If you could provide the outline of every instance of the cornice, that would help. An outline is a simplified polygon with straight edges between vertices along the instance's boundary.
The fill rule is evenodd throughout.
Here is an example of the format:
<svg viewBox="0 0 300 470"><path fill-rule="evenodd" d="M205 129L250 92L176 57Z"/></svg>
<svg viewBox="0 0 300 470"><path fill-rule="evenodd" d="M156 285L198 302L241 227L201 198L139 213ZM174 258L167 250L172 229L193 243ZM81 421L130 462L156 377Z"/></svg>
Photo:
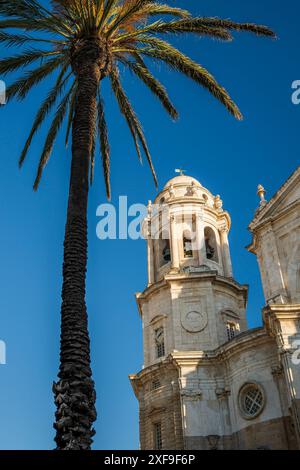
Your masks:
<svg viewBox="0 0 300 470"><path fill-rule="evenodd" d="M141 310L140 306L143 301L147 301L151 296L162 289L170 288L173 283L182 282L180 283L189 282L199 282L199 280L206 281L211 281L215 285L225 286L231 289L236 293L237 291L244 296L245 301L247 301L248 295L248 285L242 285L240 284L232 278L228 278L217 274L217 271L202 271L204 272L190 273L176 273L172 274L170 273L165 275L165 277L160 281L149 286L141 293L136 293L135 295L137 303L139 307L139 311L141 316Z"/></svg>
<svg viewBox="0 0 300 470"><path fill-rule="evenodd" d="M222 209L218 209L214 207L208 206L204 200L200 199L196 196L184 196L180 197L177 197L173 199L169 199L164 202L164 205L169 207L170 211L175 208L181 209L181 213L173 212L169 215L180 216L184 213L189 213L194 214L195 208L191 206L199 206L198 211L202 213L205 212L212 215L218 222L225 218L227 224L227 228L230 232L231 224L231 218L228 211ZM162 210L158 210L157 213L153 214L151 218L152 225L156 223L154 222L158 219L160 211Z"/></svg>
<svg viewBox="0 0 300 470"><path fill-rule="evenodd" d="M216 362L220 363L230 359L234 355L255 347L261 344L272 342L274 341L268 334L264 327L260 327L243 332L230 341L220 346L216 350L210 351L198 351L178 352L172 353L172 357L177 365L188 365L192 366L209 365Z"/></svg>
<svg viewBox="0 0 300 470"><path fill-rule="evenodd" d="M300 317L300 304L271 304L265 307L264 307L263 311L264 315L269 315L274 317L278 319L288 320L293 319L299 319Z"/></svg>
<svg viewBox="0 0 300 470"><path fill-rule="evenodd" d="M300 198L299 198L294 201L285 207L280 211L267 217L262 220L257 222L253 228L250 228L250 224L249 227L253 233L258 231L266 225L271 224L275 221L277 221L284 217L286 214L299 207L300 207Z"/></svg>
<svg viewBox="0 0 300 470"><path fill-rule="evenodd" d="M276 208L276 203L277 205L281 202L280 200L282 195L286 192L289 187L293 187L297 180L300 176L300 165L292 174L279 189L271 199L266 203L264 207L257 212L248 227L251 232L253 232L261 221L271 208L272 206Z"/></svg>
<svg viewBox="0 0 300 470"><path fill-rule="evenodd" d="M174 351L164 360L158 363L148 366L136 374L128 376L135 390L135 393L138 393L138 384L142 382L161 368L179 368L182 366L189 366L194 367L215 365L215 362L219 364L229 360L234 356L250 349L253 350L254 348L264 344L273 343L275 341L268 333L264 327L259 327L242 333L223 345L212 351Z"/></svg>

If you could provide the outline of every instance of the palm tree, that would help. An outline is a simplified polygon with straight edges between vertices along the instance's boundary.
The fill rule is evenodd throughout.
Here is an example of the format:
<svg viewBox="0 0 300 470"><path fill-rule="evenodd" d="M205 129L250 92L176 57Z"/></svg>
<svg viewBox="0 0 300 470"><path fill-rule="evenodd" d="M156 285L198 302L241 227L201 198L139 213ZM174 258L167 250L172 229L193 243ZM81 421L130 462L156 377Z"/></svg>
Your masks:
<svg viewBox="0 0 300 470"><path fill-rule="evenodd" d="M99 139L107 197L110 198L110 148L101 89L101 80L108 78L120 109L128 125L139 159L144 154L149 164L156 184L156 177L147 143L140 122L122 85L119 65L124 66L146 85L159 100L171 118L176 119L178 114L165 89L148 68L148 62L163 63L172 69L182 73L206 89L225 106L234 117L242 119L241 113L226 91L204 67L195 62L164 39L165 35L188 33L230 41L234 31L246 31L265 36L274 37L274 33L264 26L205 17L193 17L188 11L152 0L53 0L48 9L38 0L0 0L0 42L7 46L18 46L23 48L20 54L0 59L0 76L25 69L24 73L7 88L7 99L23 100L31 89L47 78L53 80L52 86L37 112L33 125L21 154L19 164L23 164L33 138L49 114L53 111L53 117L40 158L33 190L38 188L42 174L51 154L55 140L63 122L67 121L66 144L72 130L72 154L70 184L65 234L61 318L61 343L59 379L53 386L57 409L55 426L57 450L90 449L94 432L92 425L96 418L95 401L95 391L90 364L90 347L85 299L85 286L87 258L87 210L89 186L93 179L97 135ZM35 63L32 69L27 68Z"/></svg>

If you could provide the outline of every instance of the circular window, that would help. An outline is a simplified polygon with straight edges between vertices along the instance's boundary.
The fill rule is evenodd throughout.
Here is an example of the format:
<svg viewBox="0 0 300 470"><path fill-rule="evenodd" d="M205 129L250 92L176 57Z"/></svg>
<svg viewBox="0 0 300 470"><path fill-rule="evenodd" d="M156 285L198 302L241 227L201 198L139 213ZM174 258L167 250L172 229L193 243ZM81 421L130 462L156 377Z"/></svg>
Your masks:
<svg viewBox="0 0 300 470"><path fill-rule="evenodd" d="M253 419L259 415L262 411L264 407L265 403L265 397L263 389L259 385L255 383L248 383L241 388L239 395L239 403L240 409L244 418L249 419Z"/></svg>

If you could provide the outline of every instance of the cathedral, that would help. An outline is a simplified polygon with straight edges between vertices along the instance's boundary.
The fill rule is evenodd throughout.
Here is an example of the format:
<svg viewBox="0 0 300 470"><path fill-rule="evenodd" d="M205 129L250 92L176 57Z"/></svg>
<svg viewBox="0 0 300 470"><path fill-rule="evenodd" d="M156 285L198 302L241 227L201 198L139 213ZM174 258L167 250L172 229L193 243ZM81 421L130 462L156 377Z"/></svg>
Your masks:
<svg viewBox="0 0 300 470"><path fill-rule="evenodd" d="M225 210L220 196L215 196L196 179L182 174L170 180L152 203L148 204L148 215L142 227L147 244L148 272L148 284L144 291L135 295L143 327L144 363L141 371L129 377L139 404L140 449L194 450L259 449L300 449L300 166L268 202L262 185L258 187L259 206L249 226L252 240L247 249L257 257L266 303L262 310L262 327L248 330L246 316L248 286L240 284L234 277L228 240L231 223L230 214Z"/></svg>

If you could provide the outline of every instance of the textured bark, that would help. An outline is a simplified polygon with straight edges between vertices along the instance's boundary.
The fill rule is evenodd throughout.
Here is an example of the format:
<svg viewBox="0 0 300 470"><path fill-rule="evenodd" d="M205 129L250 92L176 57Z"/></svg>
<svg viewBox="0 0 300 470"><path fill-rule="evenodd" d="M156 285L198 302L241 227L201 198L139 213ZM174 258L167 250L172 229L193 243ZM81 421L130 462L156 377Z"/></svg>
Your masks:
<svg viewBox="0 0 300 470"><path fill-rule="evenodd" d="M64 247L63 279L61 317L61 342L59 378L58 382L53 384L53 390L57 407L55 424L56 434L55 441L59 450L90 450L94 433L93 424L96 418L95 401L96 397L90 362L90 345L85 297L87 256L87 212L89 181L89 164L93 142L93 135L96 123L97 103L97 92L101 76L101 68L99 62L101 51L98 42L88 41L74 51L72 66L78 81L78 88L73 126L72 145L72 158L70 184Z"/></svg>

